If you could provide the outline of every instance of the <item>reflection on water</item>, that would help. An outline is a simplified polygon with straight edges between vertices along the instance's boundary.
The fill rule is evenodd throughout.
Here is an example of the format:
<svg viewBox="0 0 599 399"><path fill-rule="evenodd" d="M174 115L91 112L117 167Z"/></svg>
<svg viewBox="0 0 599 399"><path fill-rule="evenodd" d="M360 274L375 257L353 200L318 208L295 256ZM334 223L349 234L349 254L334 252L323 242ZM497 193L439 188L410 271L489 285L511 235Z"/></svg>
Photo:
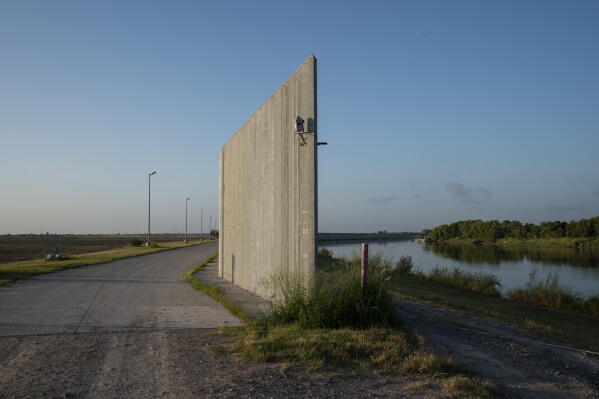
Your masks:
<svg viewBox="0 0 599 399"><path fill-rule="evenodd" d="M425 272L437 267L456 267L473 272L485 272L493 274L500 278L503 292L512 288L521 287L527 282L531 271L537 271L537 277L543 279L551 273L559 274L561 283L577 292L584 294L599 294L599 249L554 248L485 246L425 245L407 241L380 241L370 243L369 254L380 253L396 261L402 256L411 256L415 267ZM349 256L353 253L359 254L361 242L326 242L319 245L333 250L334 256Z"/></svg>
<svg viewBox="0 0 599 399"><path fill-rule="evenodd" d="M496 265L509 261L513 262L526 261L548 265L599 268L599 251L595 249L551 248L525 247L523 246L511 247L507 247L484 245L424 245L424 251L430 251L436 255L441 257L453 259L465 263L476 263Z"/></svg>

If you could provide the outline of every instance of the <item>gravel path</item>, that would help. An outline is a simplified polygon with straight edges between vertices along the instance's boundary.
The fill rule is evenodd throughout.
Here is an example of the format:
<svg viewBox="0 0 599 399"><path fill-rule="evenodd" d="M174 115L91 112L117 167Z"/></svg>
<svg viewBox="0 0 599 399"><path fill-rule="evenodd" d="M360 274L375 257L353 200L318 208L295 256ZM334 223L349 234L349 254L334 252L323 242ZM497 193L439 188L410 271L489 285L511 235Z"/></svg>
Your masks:
<svg viewBox="0 0 599 399"><path fill-rule="evenodd" d="M0 337L0 398L108 398L117 397L140 398L346 398L350 397L379 398L426 398L439 399L447 397L440 380L422 376L378 375L345 371L314 373L297 370L286 370L281 364L246 364L229 355L215 355L208 349L226 341L209 329L170 329ZM453 356L457 362L484 378L493 381L507 398L599 398L599 356L527 342L545 339L508 327L491 324L481 319L459 315L412 303L402 302L397 305L409 329L423 336L434 350Z"/></svg>
<svg viewBox="0 0 599 399"><path fill-rule="evenodd" d="M101 333L60 334L18 337L0 337L0 397L5 398L345 398L352 397L369 398L380 397L443 398L444 394L437 381L418 376L380 376L369 374L345 373L311 373L294 370L287 370L276 364L243 364L229 355L215 356L207 348L222 343L223 339L209 330L185 329L184 330L132 331Z"/></svg>

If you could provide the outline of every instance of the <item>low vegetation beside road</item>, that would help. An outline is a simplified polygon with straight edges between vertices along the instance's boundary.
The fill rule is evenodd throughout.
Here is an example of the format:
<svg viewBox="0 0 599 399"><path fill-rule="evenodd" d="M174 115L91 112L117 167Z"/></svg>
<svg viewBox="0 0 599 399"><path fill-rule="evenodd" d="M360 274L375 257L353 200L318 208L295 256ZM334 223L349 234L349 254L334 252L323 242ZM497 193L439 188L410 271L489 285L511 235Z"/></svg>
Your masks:
<svg viewBox="0 0 599 399"><path fill-rule="evenodd" d="M202 241L196 240L183 243L181 238L177 236L177 240L160 238L149 247L145 247L130 237L125 237L121 239L113 239L103 236L78 236L54 237L50 239L44 236L38 236L34 239L25 237L13 236L7 239L7 236L3 236L2 245L2 253L9 253L11 246L21 248L20 252L24 257L27 253L28 260L4 262L0 263L0 286L19 280L42 274L83 266L108 262L120 259L142 255L186 246L198 244ZM68 248L60 260L45 260L42 256L42 247L46 241L63 248Z"/></svg>
<svg viewBox="0 0 599 399"><path fill-rule="evenodd" d="M368 372L414 374L428 377L450 397L494 397L500 394L494 383L474 377L455 363L451 357L431 351L422 338L409 332L398 317L389 315L387 303L391 299L423 303L468 315L478 315L490 320L551 337L568 346L582 350L599 351L599 318L580 309L557 309L544 304L534 303L533 299L510 299L502 297L499 290L499 280L493 275L482 273L471 273L457 269L438 268L428 274L415 270L409 257L402 257L397 263L376 254L370 258L370 287L362 292L359 282L359 259L336 259L326 250L320 252L316 285L308 290L290 280L278 280L276 285L283 288L274 303L270 316L263 320L250 322L244 327L221 330L233 340L228 344L217 347L213 351L237 353L250 362L280 362L292 367L296 366L311 370L334 370L355 369ZM545 290L545 297L568 291L556 283L536 281L533 277L522 289L530 294Z"/></svg>
<svg viewBox="0 0 599 399"><path fill-rule="evenodd" d="M470 312L497 321L507 323L525 330L546 335L579 349L599 352L599 297L595 295L585 298L573 292L559 283L559 277L551 274L547 280L538 280L533 273L528 282L523 282L523 287L510 290L504 299L497 289L500 282L495 276L485 273L471 273L457 269L437 268L427 274L404 266L404 272L391 280L390 289L395 298L426 303L461 312ZM403 261L411 264L411 260L407 257Z"/></svg>
<svg viewBox="0 0 599 399"><path fill-rule="evenodd" d="M429 350L421 338L412 334L405 329L396 309L390 288L391 278L395 272L376 260L371 261L369 278L365 287L361 286L357 264L351 260L337 260L321 255L315 285L306 288L299 279L284 277L275 278L271 283L279 290L273 297L273 305L265 319L251 321L242 327L222 329L221 333L231 338L230 343L212 349L216 352L230 352L239 354L246 360L254 362L279 362L291 367L298 367L310 370L339 370L350 369L368 372L415 374L431 378L430 383L438 386L451 397L467 397L490 398L499 394L494 384L470 376L467 371L456 366L450 357L439 355Z"/></svg>

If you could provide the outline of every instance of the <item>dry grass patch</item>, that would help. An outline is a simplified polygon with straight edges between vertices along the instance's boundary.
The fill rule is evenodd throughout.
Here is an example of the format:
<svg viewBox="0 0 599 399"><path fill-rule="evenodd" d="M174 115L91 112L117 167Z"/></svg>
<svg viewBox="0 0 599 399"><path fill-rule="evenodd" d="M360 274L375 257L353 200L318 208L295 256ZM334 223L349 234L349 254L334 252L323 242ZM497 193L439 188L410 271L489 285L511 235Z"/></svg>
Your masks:
<svg viewBox="0 0 599 399"><path fill-rule="evenodd" d="M399 372L437 376L456 371L451 358L434 354L427 351L422 341L402 330L375 328L364 330L358 330L346 328L338 329L307 329L297 325L274 326L260 321L248 326L223 330L223 333L234 338L227 349L240 355L244 360L256 362L278 362L293 366L298 366L311 370L330 370L338 368L351 368L361 370L368 370L381 373Z"/></svg>

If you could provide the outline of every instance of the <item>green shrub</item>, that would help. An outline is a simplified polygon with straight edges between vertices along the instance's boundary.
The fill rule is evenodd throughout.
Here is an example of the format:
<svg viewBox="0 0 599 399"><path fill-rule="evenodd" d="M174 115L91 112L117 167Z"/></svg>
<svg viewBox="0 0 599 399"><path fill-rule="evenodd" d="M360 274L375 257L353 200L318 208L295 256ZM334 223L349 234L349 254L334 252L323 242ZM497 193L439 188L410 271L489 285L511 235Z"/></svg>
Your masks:
<svg viewBox="0 0 599 399"><path fill-rule="evenodd" d="M321 258L333 258L333 251L327 248L323 247L318 250L318 257Z"/></svg>
<svg viewBox="0 0 599 399"><path fill-rule="evenodd" d="M395 310L395 305L386 287L389 276L387 270L379 267L376 262L372 262L367 283L364 287L361 286L359 262L343 260L335 265L336 270L331 273L319 273L315 282L307 285L301 276L288 276L276 278L273 282L276 291L273 297L270 315L267 321L276 324L290 324L297 323L303 327L314 328L331 328L335 329L347 327L363 329L373 327L398 327L401 322Z"/></svg>
<svg viewBox="0 0 599 399"><path fill-rule="evenodd" d="M143 243L142 241L137 238L135 238L131 240L130 243L131 246L138 247L142 245Z"/></svg>
<svg viewBox="0 0 599 399"><path fill-rule="evenodd" d="M412 273L413 269L413 262L411 256L401 256L394 269L396 273L401 274L408 274Z"/></svg>

